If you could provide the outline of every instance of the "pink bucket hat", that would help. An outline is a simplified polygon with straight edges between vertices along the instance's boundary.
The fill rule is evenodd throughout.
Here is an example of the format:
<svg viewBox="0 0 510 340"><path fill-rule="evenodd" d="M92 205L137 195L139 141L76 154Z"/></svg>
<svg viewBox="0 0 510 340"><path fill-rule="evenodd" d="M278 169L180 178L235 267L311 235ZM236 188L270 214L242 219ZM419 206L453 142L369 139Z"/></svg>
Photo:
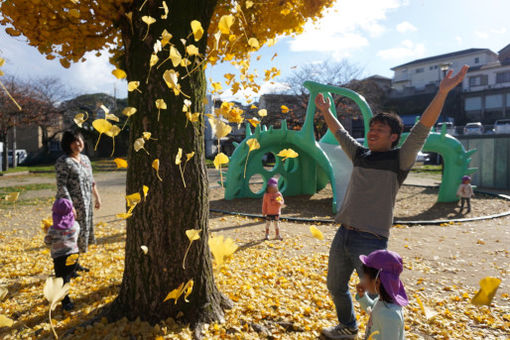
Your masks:
<svg viewBox="0 0 510 340"><path fill-rule="evenodd" d="M360 255L359 257L362 263L369 267L377 269L380 271L379 277L384 288L396 305L405 306L409 304L409 303L403 284L399 278L399 276L403 269L403 261L399 254L395 252L387 250L375 250L367 256L365 255Z"/></svg>

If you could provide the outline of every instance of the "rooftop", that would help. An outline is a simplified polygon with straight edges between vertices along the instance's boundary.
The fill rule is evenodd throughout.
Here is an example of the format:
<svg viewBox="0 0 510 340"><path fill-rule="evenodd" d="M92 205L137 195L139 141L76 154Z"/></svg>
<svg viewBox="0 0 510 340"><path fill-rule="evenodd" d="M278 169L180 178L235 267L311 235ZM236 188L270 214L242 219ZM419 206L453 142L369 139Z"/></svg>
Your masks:
<svg viewBox="0 0 510 340"><path fill-rule="evenodd" d="M498 55L489 49L485 48L471 48L469 49L463 50L444 54L425 58L419 59L391 68L393 70L407 66L418 64L431 62L437 60L456 57L469 54L481 52L487 52L496 55Z"/></svg>

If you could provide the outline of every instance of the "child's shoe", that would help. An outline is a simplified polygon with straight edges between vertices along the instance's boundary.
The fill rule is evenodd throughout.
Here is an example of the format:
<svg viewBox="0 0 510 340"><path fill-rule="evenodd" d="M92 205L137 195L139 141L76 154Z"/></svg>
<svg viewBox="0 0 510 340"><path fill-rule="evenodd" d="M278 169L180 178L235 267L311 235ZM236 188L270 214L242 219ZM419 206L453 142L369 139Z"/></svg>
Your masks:
<svg viewBox="0 0 510 340"><path fill-rule="evenodd" d="M264 240L269 240L269 236L267 233L264 238Z"/></svg>
<svg viewBox="0 0 510 340"><path fill-rule="evenodd" d="M278 234L275 238L275 240L280 240L281 241L284 239L279 235Z"/></svg>

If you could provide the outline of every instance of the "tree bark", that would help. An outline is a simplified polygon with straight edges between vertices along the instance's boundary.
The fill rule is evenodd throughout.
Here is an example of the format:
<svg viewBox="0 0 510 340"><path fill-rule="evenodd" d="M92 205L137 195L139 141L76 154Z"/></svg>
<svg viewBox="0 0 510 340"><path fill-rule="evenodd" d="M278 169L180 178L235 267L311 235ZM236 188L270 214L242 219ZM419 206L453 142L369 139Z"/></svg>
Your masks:
<svg viewBox="0 0 510 340"><path fill-rule="evenodd" d="M146 83L153 46L165 27L173 36L171 41L184 57L184 49L180 39L187 39L187 44L194 43L204 55L207 38L207 30L216 2L207 0L167 1L170 11L168 20L159 19L162 14L161 2L148 0L141 11L138 10L144 1L132 1L134 37L129 21L123 17L119 23L123 34L125 53L122 62L128 76L128 81L140 81L140 91L129 92L128 105L137 108L137 113L130 118L130 130L126 195L142 191L143 184L149 187L148 197L137 205L127 223L124 273L119 295L110 307L108 314L110 321L126 316L130 320L138 318L154 323L182 313L183 321L194 325L223 319L222 298L214 282L210 251L208 245L208 184L204 153L204 128L203 115L199 123L187 123L182 109L184 96L175 96L162 79L164 71L173 67L170 60L157 69L168 53L167 49L157 55L160 59L157 65L152 67L149 79ZM190 96L192 112L203 112L206 84L203 67L180 82L183 92ZM187 304L182 296L175 305L173 300L163 302L167 294L190 279L194 279L194 287ZM196 152L186 166L184 174L186 188L182 182L179 167L174 161L179 148L183 148L183 165L186 158L185 153ZM186 261L186 270L182 266L183 257L189 242L185 233L187 229L201 229L200 239L193 242ZM191 20L200 20L204 29L204 36L196 43L191 34L190 24ZM145 142L145 149L137 152L132 147L136 139L142 137L142 132L151 132L153 137ZM149 15L159 20L150 27L148 37L142 41L148 26L141 21L142 15ZM159 122L155 100L162 98L169 108L161 111ZM156 171L150 166L155 158L160 160L159 173L163 181L157 180ZM187 71L179 66L174 68L182 77ZM149 248L147 255L140 249L143 244Z"/></svg>

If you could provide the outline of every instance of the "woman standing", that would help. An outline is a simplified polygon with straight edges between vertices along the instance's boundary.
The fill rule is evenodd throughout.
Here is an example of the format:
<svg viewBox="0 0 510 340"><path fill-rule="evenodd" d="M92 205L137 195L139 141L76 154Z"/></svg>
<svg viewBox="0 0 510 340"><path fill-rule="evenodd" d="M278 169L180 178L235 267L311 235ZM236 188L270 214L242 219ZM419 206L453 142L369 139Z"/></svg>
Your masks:
<svg viewBox="0 0 510 340"><path fill-rule="evenodd" d="M77 220L80 226L80 230L78 238L78 246L81 253L87 252L88 244L95 244L95 240L93 228L93 220L92 193L95 198L95 208L99 209L101 205L101 200L93 177L91 164L89 158L85 155L81 154L84 148L84 144L83 137L80 132L65 131L61 141L61 146L65 154L60 157L55 163L57 184L57 193L56 198L66 198L72 201L76 210Z"/></svg>

